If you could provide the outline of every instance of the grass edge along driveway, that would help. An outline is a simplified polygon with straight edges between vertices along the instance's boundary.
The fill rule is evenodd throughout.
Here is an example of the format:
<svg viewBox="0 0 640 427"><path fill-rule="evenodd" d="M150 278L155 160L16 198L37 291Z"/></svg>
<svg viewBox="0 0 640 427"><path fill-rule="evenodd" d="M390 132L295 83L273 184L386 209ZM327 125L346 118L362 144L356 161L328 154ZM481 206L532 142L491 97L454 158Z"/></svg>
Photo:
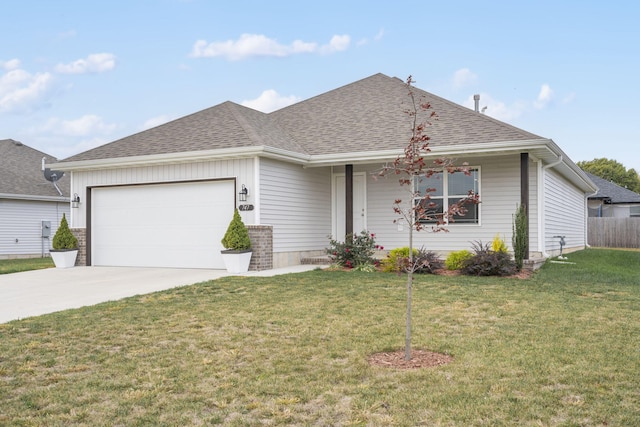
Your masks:
<svg viewBox="0 0 640 427"><path fill-rule="evenodd" d="M204 283L0 325L0 425L34 425L397 425L401 426L538 425L640 425L640 252L591 249L568 255L575 265L548 264L531 279L418 276L414 291L413 346L451 354L454 362L437 368L407 371L370 367L367 362L368 354L402 348L404 339L405 278L393 274L319 271L266 278L230 277Z"/></svg>

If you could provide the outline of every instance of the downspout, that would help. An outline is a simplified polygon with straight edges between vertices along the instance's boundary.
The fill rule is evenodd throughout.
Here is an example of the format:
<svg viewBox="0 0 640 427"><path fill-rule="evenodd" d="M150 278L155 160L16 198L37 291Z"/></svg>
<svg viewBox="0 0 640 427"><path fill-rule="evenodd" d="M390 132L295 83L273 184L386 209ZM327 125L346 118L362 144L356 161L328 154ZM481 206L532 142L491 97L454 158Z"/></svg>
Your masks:
<svg viewBox="0 0 640 427"><path fill-rule="evenodd" d="M563 158L560 154L557 159L553 162L546 165L542 166L540 175L541 179L540 191L541 195L540 199L542 204L540 213L541 223L541 233L539 237L541 244L541 251L544 258L549 258L550 256L546 251L546 238L545 234L546 232L544 219L545 205L545 174L547 169L554 167L563 162Z"/></svg>

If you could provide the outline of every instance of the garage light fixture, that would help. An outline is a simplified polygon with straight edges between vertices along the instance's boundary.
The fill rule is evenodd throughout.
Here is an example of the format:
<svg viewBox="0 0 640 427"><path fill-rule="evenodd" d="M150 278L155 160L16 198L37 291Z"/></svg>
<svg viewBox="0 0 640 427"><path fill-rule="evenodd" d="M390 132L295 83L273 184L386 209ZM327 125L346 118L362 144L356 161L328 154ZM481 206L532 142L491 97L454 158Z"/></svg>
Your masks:
<svg viewBox="0 0 640 427"><path fill-rule="evenodd" d="M244 184L242 184L241 189L239 193L239 201L243 202L247 201L248 191Z"/></svg>
<svg viewBox="0 0 640 427"><path fill-rule="evenodd" d="M74 193L73 199L71 200L72 204L72 208L78 208L80 203L80 198L77 193Z"/></svg>

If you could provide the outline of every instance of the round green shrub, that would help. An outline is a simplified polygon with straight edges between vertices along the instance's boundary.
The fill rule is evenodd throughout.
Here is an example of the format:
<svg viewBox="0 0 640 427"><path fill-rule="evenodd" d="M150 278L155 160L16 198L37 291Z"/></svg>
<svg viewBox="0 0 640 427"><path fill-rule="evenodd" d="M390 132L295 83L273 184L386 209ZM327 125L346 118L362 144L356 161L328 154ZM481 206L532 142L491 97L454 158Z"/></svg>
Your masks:
<svg viewBox="0 0 640 427"><path fill-rule="evenodd" d="M399 247L391 250L386 258L381 261L381 268L383 272L398 272L406 270L409 254L409 247ZM418 257L418 250L414 248L413 251L414 257Z"/></svg>
<svg viewBox="0 0 640 427"><path fill-rule="evenodd" d="M451 252L447 257L445 261L445 265L448 270L459 270L463 268L466 260L470 259L473 255L471 251L465 249L457 251Z"/></svg>

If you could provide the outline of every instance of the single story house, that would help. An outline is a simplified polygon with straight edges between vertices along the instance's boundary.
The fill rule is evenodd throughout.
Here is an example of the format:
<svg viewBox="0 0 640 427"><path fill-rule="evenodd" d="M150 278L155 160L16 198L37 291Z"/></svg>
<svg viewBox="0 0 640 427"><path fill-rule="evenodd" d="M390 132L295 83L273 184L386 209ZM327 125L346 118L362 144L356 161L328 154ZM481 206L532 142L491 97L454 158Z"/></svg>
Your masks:
<svg viewBox="0 0 640 427"><path fill-rule="evenodd" d="M267 114L229 101L87 151L50 165L71 174L72 192L81 195L82 203L71 212L71 227L86 240L87 265L148 266L204 268L223 268L220 241L236 207L249 227L254 250L250 269L266 269L302 263L304 258L322 255L331 235L341 239L350 232L370 231L385 249L408 246L408 229L394 222L393 202L404 193L395 177L374 180L371 176L402 153L411 135L412 123L405 111L411 104L406 82L379 73ZM551 139L540 137L414 87L416 97L425 97L439 117L428 130L433 158L455 158L456 164L468 163L472 174L466 178L441 173L440 206L444 206L472 188L480 195L480 203L463 218L448 226L448 232L433 233L422 231L414 236L414 246L444 253L470 247L473 241L490 242L498 233L510 246L513 216L519 203L527 207L529 226L529 257L542 259L560 252L558 235L565 235L565 252L586 247L587 196L597 191L593 183Z"/></svg>
<svg viewBox="0 0 640 427"><path fill-rule="evenodd" d="M640 217L640 194L634 192L607 180L587 172L584 173L595 183L598 188L598 193L588 196L589 217L615 217L619 218L634 217Z"/></svg>
<svg viewBox="0 0 640 427"><path fill-rule="evenodd" d="M46 179L42 166L45 162L52 163L58 161L54 157L29 147L20 142L10 139L0 140L0 259L40 257L47 256L51 247L51 241L64 214L70 214L70 179L61 172L46 171L50 181Z"/></svg>

